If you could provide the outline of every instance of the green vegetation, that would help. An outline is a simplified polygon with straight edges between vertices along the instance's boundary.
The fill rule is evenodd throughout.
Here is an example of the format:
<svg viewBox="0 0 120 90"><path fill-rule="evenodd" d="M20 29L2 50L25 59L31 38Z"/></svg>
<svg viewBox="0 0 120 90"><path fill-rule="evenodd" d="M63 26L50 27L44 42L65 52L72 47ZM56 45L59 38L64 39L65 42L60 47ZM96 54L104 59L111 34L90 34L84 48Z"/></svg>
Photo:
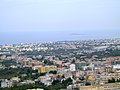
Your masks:
<svg viewBox="0 0 120 90"><path fill-rule="evenodd" d="M16 61L15 63L16 60L3 60L1 63L7 67L11 66L12 65L16 65Z"/></svg>
<svg viewBox="0 0 120 90"><path fill-rule="evenodd" d="M120 82L120 78L116 80L116 82Z"/></svg>
<svg viewBox="0 0 120 90"><path fill-rule="evenodd" d="M54 85L51 85L45 88L45 90L55 90L66 89L66 86L60 83L58 83Z"/></svg>
<svg viewBox="0 0 120 90"><path fill-rule="evenodd" d="M80 77L80 78L78 79L82 81L86 79L84 77Z"/></svg>
<svg viewBox="0 0 120 90"><path fill-rule="evenodd" d="M60 80L54 80L52 84L53 85L48 86L45 90L53 90L66 89L68 85L72 84L72 79L70 78L67 79L62 81L62 82L61 84ZM76 90L76 89L75 88L75 90Z"/></svg>
<svg viewBox="0 0 120 90"><path fill-rule="evenodd" d="M56 85L56 84L60 83L60 80L54 80L52 83L52 85Z"/></svg>
<svg viewBox="0 0 120 90"><path fill-rule="evenodd" d="M57 71L50 71L49 73L53 74L57 74Z"/></svg>
<svg viewBox="0 0 120 90"><path fill-rule="evenodd" d="M62 81L62 85L63 83L66 87L67 86L71 84L72 84L72 79L70 78L67 79Z"/></svg>
<svg viewBox="0 0 120 90"><path fill-rule="evenodd" d="M116 50L118 49L114 50L108 50L109 52L109 54L107 55L112 56L120 56L120 50Z"/></svg>
<svg viewBox="0 0 120 90"><path fill-rule="evenodd" d="M90 86L92 84L90 82L86 82L85 84L86 86Z"/></svg>
<svg viewBox="0 0 120 90"><path fill-rule="evenodd" d="M113 79L108 79L108 83L111 83L120 82L120 78L116 80L114 79L116 78L111 78Z"/></svg>
<svg viewBox="0 0 120 90"><path fill-rule="evenodd" d="M44 60L44 64L47 65L53 65L53 62L49 60Z"/></svg>
<svg viewBox="0 0 120 90"><path fill-rule="evenodd" d="M33 75L31 74L36 72L37 71L33 71L32 68L8 68L4 69L0 69L0 72L3 72L1 73L0 74L0 79L6 78L7 79L13 78L11 77L21 76L23 74L27 74L28 76L31 75Z"/></svg>

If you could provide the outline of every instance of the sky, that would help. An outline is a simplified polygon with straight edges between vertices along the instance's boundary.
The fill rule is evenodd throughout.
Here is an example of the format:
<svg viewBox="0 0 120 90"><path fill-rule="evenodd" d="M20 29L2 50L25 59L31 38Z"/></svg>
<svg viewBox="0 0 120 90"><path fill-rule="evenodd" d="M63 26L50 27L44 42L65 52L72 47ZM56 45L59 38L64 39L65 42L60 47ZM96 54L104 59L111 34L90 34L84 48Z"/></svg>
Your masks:
<svg viewBox="0 0 120 90"><path fill-rule="evenodd" d="M99 34L107 34L106 37L115 36L119 36L120 30L120 0L0 0L0 35L1 41L0 43L13 43L21 41L26 42L39 41L60 40L64 40L79 39L78 35L79 36L83 36L86 38L89 33L91 35L96 37ZM115 33L114 34L114 35L111 34ZM59 37L58 39L56 38Z"/></svg>

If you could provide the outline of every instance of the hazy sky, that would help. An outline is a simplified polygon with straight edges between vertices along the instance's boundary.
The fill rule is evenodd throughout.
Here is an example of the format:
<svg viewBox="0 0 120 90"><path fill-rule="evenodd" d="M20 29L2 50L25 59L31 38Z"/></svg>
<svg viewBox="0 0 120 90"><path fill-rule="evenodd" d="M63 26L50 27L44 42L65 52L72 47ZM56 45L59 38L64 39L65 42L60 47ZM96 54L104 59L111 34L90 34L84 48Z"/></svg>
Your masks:
<svg viewBox="0 0 120 90"><path fill-rule="evenodd" d="M0 30L1 32L22 31L49 31L53 30L52 31L76 30L80 31L81 30L107 30L120 29L120 0L0 0Z"/></svg>
<svg viewBox="0 0 120 90"><path fill-rule="evenodd" d="M4 39L6 35L3 35L2 33L4 32L4 34L8 32L35 32L44 33L44 34L49 32L76 33L84 34L84 32L99 32L103 31L108 32L113 32L118 33L120 29L120 0L0 0L0 38ZM1 38L1 33L2 35L2 37ZM47 34L48 36L50 35L48 34Z"/></svg>

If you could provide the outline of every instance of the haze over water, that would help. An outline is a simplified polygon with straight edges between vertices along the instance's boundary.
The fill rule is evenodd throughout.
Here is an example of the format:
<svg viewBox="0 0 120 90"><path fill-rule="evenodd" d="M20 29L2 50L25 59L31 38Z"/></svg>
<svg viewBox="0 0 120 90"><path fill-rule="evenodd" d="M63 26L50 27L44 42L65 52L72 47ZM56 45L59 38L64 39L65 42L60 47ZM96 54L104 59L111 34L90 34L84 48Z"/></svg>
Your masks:
<svg viewBox="0 0 120 90"><path fill-rule="evenodd" d="M119 30L115 30L109 31L111 30L103 31L85 31L86 30L79 32L80 31L73 32L75 31L68 31L70 32L62 31L46 32L42 31L44 32L4 32L0 33L0 39L1 37L0 44L10 44L23 43L27 43L42 42L56 41L75 40L83 40L98 39L105 39L116 38L120 38L120 35Z"/></svg>

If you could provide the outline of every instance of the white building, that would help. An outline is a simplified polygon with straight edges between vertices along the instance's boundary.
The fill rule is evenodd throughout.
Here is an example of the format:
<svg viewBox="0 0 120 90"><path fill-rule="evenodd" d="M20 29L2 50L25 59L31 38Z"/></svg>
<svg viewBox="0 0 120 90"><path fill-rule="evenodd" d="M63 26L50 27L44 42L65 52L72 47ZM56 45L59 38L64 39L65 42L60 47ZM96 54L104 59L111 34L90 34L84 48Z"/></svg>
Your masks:
<svg viewBox="0 0 120 90"><path fill-rule="evenodd" d="M52 82L51 77L47 76L43 76L39 77L40 82L43 83L43 84L48 86L52 84Z"/></svg>
<svg viewBox="0 0 120 90"><path fill-rule="evenodd" d="M70 71L76 71L76 68L75 64L71 64L70 67Z"/></svg>
<svg viewBox="0 0 120 90"><path fill-rule="evenodd" d="M10 80L4 79L1 81L1 88L10 87L12 86L12 82Z"/></svg>
<svg viewBox="0 0 120 90"><path fill-rule="evenodd" d="M118 65L113 65L113 69L120 69L120 64L116 64Z"/></svg>

